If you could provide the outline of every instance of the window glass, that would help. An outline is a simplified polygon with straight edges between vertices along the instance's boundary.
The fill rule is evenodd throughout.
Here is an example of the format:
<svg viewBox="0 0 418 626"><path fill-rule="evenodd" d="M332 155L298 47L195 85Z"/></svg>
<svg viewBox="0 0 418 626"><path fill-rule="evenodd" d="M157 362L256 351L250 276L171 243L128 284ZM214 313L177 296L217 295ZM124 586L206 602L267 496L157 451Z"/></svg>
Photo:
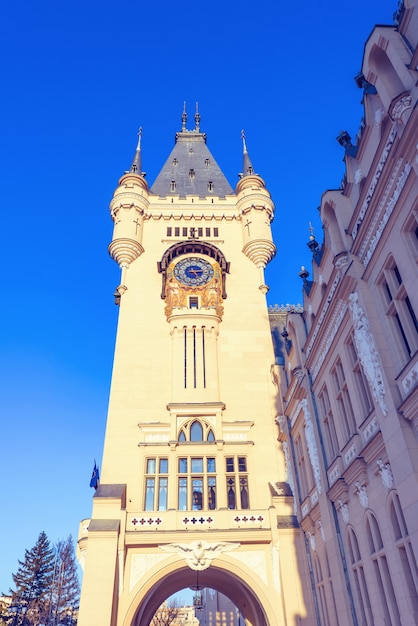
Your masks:
<svg viewBox="0 0 418 626"><path fill-rule="evenodd" d="M238 468L240 472L247 472L246 459L245 457L238 457Z"/></svg>
<svg viewBox="0 0 418 626"><path fill-rule="evenodd" d="M202 426L198 421L194 421L191 426L190 431L190 440L195 442L198 441L203 441L203 430Z"/></svg>
<svg viewBox="0 0 418 626"><path fill-rule="evenodd" d="M203 506L203 482L201 478L192 478L192 510L202 510Z"/></svg>
<svg viewBox="0 0 418 626"><path fill-rule="evenodd" d="M216 507L216 479L215 477L212 477L208 478L208 506L209 510L214 510Z"/></svg>
<svg viewBox="0 0 418 626"><path fill-rule="evenodd" d="M159 483L159 495L158 510L161 511L165 511L167 510L167 506L168 484L168 479L166 478L160 478Z"/></svg>
<svg viewBox="0 0 418 626"><path fill-rule="evenodd" d="M152 511L154 508L154 501L155 483L155 479L153 478L147 478L146 481L146 487L145 506L145 510L148 511Z"/></svg>
<svg viewBox="0 0 418 626"><path fill-rule="evenodd" d="M194 473L202 473L203 471L203 458L192 458L191 461L191 472Z"/></svg>
<svg viewBox="0 0 418 626"><path fill-rule="evenodd" d="M154 458L152 459L148 459L147 462L147 474L155 474L156 472L156 459Z"/></svg>
<svg viewBox="0 0 418 626"><path fill-rule="evenodd" d="M179 487L178 498L178 509L181 511L187 510L187 478L180 478L178 483Z"/></svg>

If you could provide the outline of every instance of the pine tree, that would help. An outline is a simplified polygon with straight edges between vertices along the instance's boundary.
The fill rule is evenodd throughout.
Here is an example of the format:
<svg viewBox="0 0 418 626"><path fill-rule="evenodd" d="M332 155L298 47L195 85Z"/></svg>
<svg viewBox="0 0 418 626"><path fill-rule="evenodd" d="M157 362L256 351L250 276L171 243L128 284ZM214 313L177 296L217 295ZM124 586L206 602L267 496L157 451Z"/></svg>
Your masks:
<svg viewBox="0 0 418 626"><path fill-rule="evenodd" d="M9 617L7 623L11 626L38 626L46 624L49 612L50 596L54 565L54 552L45 533L41 532L35 545L31 550L25 550L25 557L23 561L19 561L19 567L13 578L16 589L11 591L11 602L9 610Z"/></svg>
<svg viewBox="0 0 418 626"><path fill-rule="evenodd" d="M47 626L75 626L77 622L80 590L73 541L70 535L66 541L59 541L55 547L55 561L53 578L51 590L51 600Z"/></svg>

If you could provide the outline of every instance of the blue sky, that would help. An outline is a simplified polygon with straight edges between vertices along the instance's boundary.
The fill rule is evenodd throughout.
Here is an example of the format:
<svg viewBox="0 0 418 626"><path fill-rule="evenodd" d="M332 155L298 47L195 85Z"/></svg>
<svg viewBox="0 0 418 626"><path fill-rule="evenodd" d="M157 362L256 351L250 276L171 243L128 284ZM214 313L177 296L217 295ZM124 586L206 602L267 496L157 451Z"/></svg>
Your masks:
<svg viewBox="0 0 418 626"><path fill-rule="evenodd" d="M76 538L80 519L90 516L93 491L88 487L94 460L101 461L117 316L112 294L119 281L119 269L106 253L113 229L107 208L118 179L129 166L135 149L138 125L143 127L143 166L151 184L172 149L175 131L179 130L183 101L187 101L191 121L196 100L199 104L202 130L208 134L208 146L234 188L242 164L240 132L245 129L249 152L256 171L264 178L277 206L273 229L278 252L267 272L268 304L301 302L300 265L310 267L309 222L313 223L318 241L323 241L317 208L324 190L339 187L344 172L343 151L335 139L342 129L355 137L362 117L361 93L353 79L361 67L365 40L376 23L391 24L396 1L368 0L300 2L231 0L227 2L130 2L110 0L61 2L25 0L3 6L0 43L2 96L1 101L2 286L0 372L1 441L0 470L2 485L0 592L12 586L12 572L43 529L53 542L71 534Z"/></svg>

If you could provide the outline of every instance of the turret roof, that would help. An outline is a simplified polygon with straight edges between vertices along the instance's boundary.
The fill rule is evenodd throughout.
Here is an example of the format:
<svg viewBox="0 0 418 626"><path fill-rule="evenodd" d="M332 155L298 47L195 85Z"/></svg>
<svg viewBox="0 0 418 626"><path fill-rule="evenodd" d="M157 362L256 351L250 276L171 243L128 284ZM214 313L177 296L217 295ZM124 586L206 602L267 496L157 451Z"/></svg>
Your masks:
<svg viewBox="0 0 418 626"><path fill-rule="evenodd" d="M201 197L223 197L235 193L206 145L206 134L200 131L200 116L196 104L195 123L195 130L187 130L187 115L184 107L182 117L182 130L176 133L175 140L175 146L152 186L150 192L163 197L169 195L184 197L188 195L195 195Z"/></svg>

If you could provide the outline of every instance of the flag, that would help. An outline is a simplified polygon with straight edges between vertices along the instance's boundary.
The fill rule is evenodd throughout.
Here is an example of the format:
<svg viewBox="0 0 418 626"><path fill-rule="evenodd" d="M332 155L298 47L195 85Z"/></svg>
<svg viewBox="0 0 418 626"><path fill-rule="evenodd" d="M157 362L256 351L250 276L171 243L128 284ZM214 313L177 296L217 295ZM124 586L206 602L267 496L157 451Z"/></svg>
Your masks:
<svg viewBox="0 0 418 626"><path fill-rule="evenodd" d="M90 487L92 487L95 489L97 489L99 482L99 477L100 479L99 473L99 469L95 460L93 470L90 482Z"/></svg>

